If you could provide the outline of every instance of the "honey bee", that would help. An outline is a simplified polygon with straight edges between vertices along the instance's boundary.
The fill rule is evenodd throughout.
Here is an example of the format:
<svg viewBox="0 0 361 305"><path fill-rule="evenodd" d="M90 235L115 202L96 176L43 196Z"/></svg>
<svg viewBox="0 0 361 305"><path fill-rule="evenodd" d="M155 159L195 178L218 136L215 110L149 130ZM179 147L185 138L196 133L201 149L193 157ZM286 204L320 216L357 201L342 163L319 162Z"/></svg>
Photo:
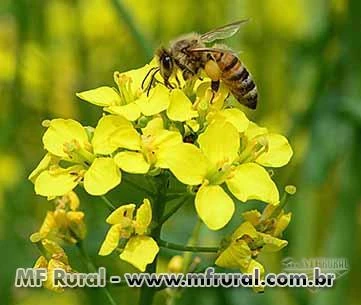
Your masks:
<svg viewBox="0 0 361 305"><path fill-rule="evenodd" d="M180 70L185 81L200 77L200 72L204 71L207 76L211 79L211 87L214 91L218 91L221 82L225 85L236 99L242 104L252 109L256 109L258 96L256 85L247 69L242 63L234 51L223 45L215 45L207 48L206 44L230 37L237 33L241 25L248 20L242 20L215 29L204 34L191 33L180 37L171 42L169 48L160 47L155 53L160 67L154 69L155 71L152 76L152 80L155 74L159 72L163 79L165 85L169 88L175 87L169 80L173 75L178 83L177 71Z"/></svg>

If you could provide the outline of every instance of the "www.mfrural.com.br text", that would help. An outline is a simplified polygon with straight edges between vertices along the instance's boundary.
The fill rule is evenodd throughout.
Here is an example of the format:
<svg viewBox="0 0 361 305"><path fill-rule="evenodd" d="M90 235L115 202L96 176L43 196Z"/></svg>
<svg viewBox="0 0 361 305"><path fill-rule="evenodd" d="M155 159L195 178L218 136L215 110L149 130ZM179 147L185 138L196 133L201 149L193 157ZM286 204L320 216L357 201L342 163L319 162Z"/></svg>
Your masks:
<svg viewBox="0 0 361 305"><path fill-rule="evenodd" d="M131 287L139 287L143 286L154 287L170 287L174 288L181 287L272 287L296 287L315 288L332 287L336 278L335 273L323 273L320 268L315 267L312 274L307 273L268 273L262 277L259 269L255 268L252 273L217 273L214 268L210 267L203 272L182 274L180 273L126 273L120 277L114 275L107 277L106 268L100 267L96 273L68 273L62 269L55 269L52 274L53 286L65 288L88 287L104 287L107 285L125 285ZM15 287L41 287L47 279L48 274L46 269L38 268L18 268L15 277Z"/></svg>

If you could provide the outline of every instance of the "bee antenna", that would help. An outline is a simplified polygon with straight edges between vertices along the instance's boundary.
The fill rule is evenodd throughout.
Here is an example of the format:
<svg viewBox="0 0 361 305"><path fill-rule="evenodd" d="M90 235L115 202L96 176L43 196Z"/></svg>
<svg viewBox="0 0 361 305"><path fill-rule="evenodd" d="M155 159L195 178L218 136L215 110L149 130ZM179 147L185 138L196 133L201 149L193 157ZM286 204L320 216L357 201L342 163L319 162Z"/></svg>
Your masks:
<svg viewBox="0 0 361 305"><path fill-rule="evenodd" d="M158 69L159 72L159 68L158 67L154 67L152 68L148 71L141 84L141 88L144 89L145 82L147 78L148 78L152 71L155 71L153 70ZM154 75L154 73L152 76L153 79Z"/></svg>
<svg viewBox="0 0 361 305"><path fill-rule="evenodd" d="M147 87L147 95L148 97L151 87L152 89L153 82L155 78L155 76L160 70L160 68L155 67L155 71L154 70L154 68L149 71L146 77L148 77L150 75L150 71L153 71L154 71L153 74L151 75L151 79L148 86ZM143 89L143 86L142 87Z"/></svg>

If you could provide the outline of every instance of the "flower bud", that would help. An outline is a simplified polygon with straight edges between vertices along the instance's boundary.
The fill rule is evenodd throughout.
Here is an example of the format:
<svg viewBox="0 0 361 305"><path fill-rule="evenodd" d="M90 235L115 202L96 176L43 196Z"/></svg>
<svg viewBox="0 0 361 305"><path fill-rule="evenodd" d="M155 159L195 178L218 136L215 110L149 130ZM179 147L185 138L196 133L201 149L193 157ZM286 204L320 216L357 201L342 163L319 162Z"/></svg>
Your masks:
<svg viewBox="0 0 361 305"><path fill-rule="evenodd" d="M290 194L288 195L293 195L295 194L297 190L296 186L292 185L287 185L285 188L286 193Z"/></svg>
<svg viewBox="0 0 361 305"><path fill-rule="evenodd" d="M173 273L180 273L183 271L184 265L184 257L179 255L178 255L172 257L168 264L168 272Z"/></svg>

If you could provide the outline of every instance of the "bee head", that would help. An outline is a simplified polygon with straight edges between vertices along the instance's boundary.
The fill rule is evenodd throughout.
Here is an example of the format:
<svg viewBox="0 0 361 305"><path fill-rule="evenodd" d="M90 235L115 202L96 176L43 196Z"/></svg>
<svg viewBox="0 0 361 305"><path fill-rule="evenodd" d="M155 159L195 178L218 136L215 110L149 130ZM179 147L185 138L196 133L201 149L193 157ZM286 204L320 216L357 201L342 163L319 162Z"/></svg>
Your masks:
<svg viewBox="0 0 361 305"><path fill-rule="evenodd" d="M168 80L171 76L173 72L174 68L174 61L169 51L168 51L164 48L160 48L157 52L157 54L159 62L160 73L164 80L167 82Z"/></svg>

